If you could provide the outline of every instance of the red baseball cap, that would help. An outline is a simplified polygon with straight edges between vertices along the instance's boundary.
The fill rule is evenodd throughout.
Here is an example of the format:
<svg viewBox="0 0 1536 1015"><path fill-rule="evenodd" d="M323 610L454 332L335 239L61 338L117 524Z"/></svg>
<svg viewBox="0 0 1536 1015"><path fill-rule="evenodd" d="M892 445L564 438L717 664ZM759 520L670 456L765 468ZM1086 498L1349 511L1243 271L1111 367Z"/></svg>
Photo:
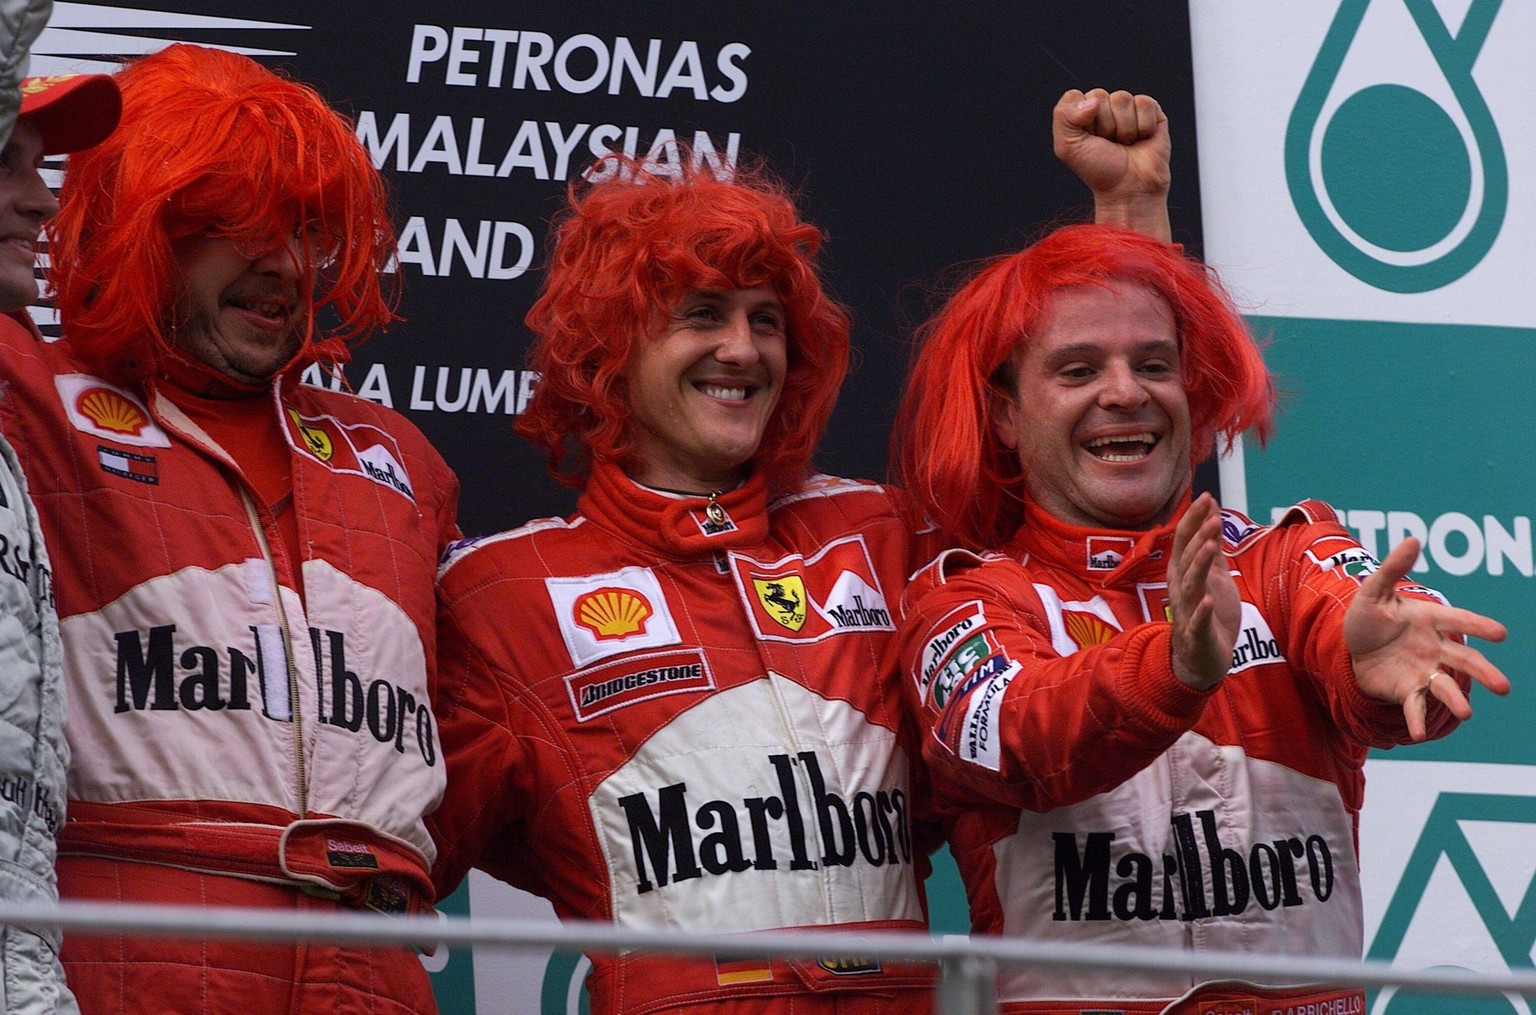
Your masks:
<svg viewBox="0 0 1536 1015"><path fill-rule="evenodd" d="M108 137L116 126L121 112L121 95L115 80L108 74L80 74L25 78L21 83L22 101L18 119L24 118L39 130L45 155L65 154L93 146Z"/></svg>

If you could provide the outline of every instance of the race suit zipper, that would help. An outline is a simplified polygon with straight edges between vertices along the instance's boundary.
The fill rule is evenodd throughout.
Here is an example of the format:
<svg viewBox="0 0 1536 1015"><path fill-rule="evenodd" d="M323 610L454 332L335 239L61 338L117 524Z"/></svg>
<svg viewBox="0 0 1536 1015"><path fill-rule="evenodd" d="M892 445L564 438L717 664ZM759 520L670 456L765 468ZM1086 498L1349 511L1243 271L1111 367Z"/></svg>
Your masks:
<svg viewBox="0 0 1536 1015"><path fill-rule="evenodd" d="M770 694L796 771L796 777L800 784L800 791L804 800L814 800L814 791L802 759L802 746L782 695L780 682L788 679L777 672L763 655L762 642L754 639L758 647L759 658L763 665L763 671L769 683ZM815 847L818 884L823 904L822 924L831 924L833 917L830 889L823 860L828 854L819 821L813 820L807 823L807 832Z"/></svg>
<svg viewBox="0 0 1536 1015"><path fill-rule="evenodd" d="M273 600L277 611L284 652L287 681L292 717L294 754L297 781L298 803L297 813L301 818L307 815L307 781L303 751L303 732L298 679L291 628L282 597L282 589L277 579L275 563L269 542L255 507L243 484L240 488L241 498L271 579Z"/></svg>

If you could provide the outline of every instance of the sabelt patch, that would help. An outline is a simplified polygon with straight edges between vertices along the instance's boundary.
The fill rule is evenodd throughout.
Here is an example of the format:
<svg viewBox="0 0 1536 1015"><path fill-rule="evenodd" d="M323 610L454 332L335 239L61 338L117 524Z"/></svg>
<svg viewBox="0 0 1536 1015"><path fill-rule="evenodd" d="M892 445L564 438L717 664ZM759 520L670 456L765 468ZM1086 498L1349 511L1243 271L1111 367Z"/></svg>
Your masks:
<svg viewBox="0 0 1536 1015"><path fill-rule="evenodd" d="M581 668L603 659L640 650L666 648L682 642L654 571L648 568L631 567L605 574L545 579L546 588L573 664Z"/></svg>
<svg viewBox="0 0 1536 1015"><path fill-rule="evenodd" d="M729 561L741 598L758 639L778 641L818 641L844 632L895 631L892 615L862 537L852 536L833 542L811 558L793 555L766 563L736 552L729 553Z"/></svg>
<svg viewBox="0 0 1536 1015"><path fill-rule="evenodd" d="M326 841L326 857L332 867L347 869L363 869L378 870L380 866L374 851L367 843L330 837Z"/></svg>
<svg viewBox="0 0 1536 1015"><path fill-rule="evenodd" d="M145 404L136 394L87 374L63 374L55 377L55 384L68 419L77 430L95 437L116 443L139 447L170 448L172 443L163 429L152 420Z"/></svg>
<svg viewBox="0 0 1536 1015"><path fill-rule="evenodd" d="M383 429L368 423L345 424L329 414L313 416L304 415L290 408L286 414L289 440L293 447L337 473L357 475L390 489L415 502L412 481L403 463L403 455L395 438Z"/></svg>
<svg viewBox="0 0 1536 1015"><path fill-rule="evenodd" d="M585 722L603 714L641 702L669 695L713 690L715 686L712 674L701 651L690 649L681 651L650 653L627 657L567 676L565 682L575 714L579 722Z"/></svg>
<svg viewBox="0 0 1536 1015"><path fill-rule="evenodd" d="M1198 1015L1261 1015L1256 998L1237 1000L1203 1001L1199 1003ZM1288 1006L1277 1009L1283 1011L1306 1010L1300 1006ZM1318 1008L1320 1014L1327 1009Z"/></svg>

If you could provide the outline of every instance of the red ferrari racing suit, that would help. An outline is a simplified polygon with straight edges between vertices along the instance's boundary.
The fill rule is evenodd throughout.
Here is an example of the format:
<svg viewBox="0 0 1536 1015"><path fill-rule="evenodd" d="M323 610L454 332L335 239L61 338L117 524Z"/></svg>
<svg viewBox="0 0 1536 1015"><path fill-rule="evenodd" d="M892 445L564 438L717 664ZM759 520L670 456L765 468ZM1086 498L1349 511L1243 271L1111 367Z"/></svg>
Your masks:
<svg viewBox="0 0 1536 1015"><path fill-rule="evenodd" d="M440 574L440 657L437 707L454 795L431 819L443 841L437 874L445 892L473 865L551 900L560 917L613 921L626 926L727 932L778 928L919 929L925 926L926 847L915 835L917 736L904 711L890 653L913 541L904 505L885 487L821 476L772 501L761 477L710 502L647 491L610 466L599 465L572 518L539 520L517 530L467 543L450 555ZM923 967L834 955L815 961L594 955L590 987L594 1012L710 1011L893 1012L924 1010L933 976Z"/></svg>
<svg viewBox="0 0 1536 1015"><path fill-rule="evenodd" d="M1367 749L1409 741L1400 706L1366 699L1356 685L1342 633L1344 610L1375 562L1320 502L1305 502L1265 528L1232 511L1223 514L1224 545L1241 599L1242 626L1228 675L1212 692L1193 691L1172 675L1166 574L1176 520L1148 532L1099 531L1069 526L1027 503L1025 523L1009 544L984 558L950 550L917 576L910 588L900 652L908 687L930 732L923 745L978 932L1055 941L1357 958L1363 950L1356 835ZM1239 985L1202 985L1182 974L1117 974L1050 968L1004 969L998 993L1008 1013L1240 1011L1260 993ZM1359 991L1304 988L1261 995L1295 1004L1337 1002L1315 1010L1356 1012ZM1455 718L1435 703L1428 713L1432 737L1450 732ZM1437 592L1404 583L1402 594L1439 599Z"/></svg>
<svg viewBox="0 0 1536 1015"><path fill-rule="evenodd" d="M0 322L8 391L0 410L6 434L20 449L52 555L69 707L69 819L59 838L61 893L116 898L242 901L239 885L252 886L252 905L319 899L392 911L430 905L434 847L423 818L444 792L445 770L427 690L435 649L433 577L440 554L455 536L456 479L418 431L392 411L353 396L306 386L287 374L265 396L291 450L292 494L305 559L290 560L271 507L253 494L233 456L215 444L152 381L143 387L111 383L86 371L63 343L47 345L8 318ZM242 945L205 943L192 949L209 960L195 997L178 996L177 961L156 967L167 946L147 941L141 970L114 939L65 939L66 968L85 1010L220 1010L202 996L216 994L241 1010L270 1010L222 973L242 963ZM419 962L407 953L386 949L391 976L359 990L370 1011L431 1010L430 990ZM316 945L287 949L281 975L300 981ZM299 1009L351 1011L350 1002L297 990ZM412 994L405 1009L368 995Z"/></svg>

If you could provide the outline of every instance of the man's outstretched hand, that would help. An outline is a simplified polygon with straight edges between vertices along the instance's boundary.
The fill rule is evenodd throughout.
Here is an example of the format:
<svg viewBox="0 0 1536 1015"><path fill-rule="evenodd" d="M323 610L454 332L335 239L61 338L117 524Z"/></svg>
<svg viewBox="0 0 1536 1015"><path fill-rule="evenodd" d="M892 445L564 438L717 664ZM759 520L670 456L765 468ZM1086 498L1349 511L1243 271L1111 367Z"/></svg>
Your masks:
<svg viewBox="0 0 1536 1015"><path fill-rule="evenodd" d="M1410 537L1394 547L1378 569L1367 577L1346 612L1343 630L1359 689L1370 698L1401 703L1410 737L1417 742L1426 737L1426 714L1430 695L1445 705L1459 719L1469 719L1472 713L1465 691L1452 672L1463 672L1494 693L1508 694L1511 681L1480 652L1462 643L1457 636L1470 636L1495 642L1504 640L1507 628L1491 618L1445 604L1401 596L1394 585L1407 575L1420 553L1420 543Z"/></svg>

